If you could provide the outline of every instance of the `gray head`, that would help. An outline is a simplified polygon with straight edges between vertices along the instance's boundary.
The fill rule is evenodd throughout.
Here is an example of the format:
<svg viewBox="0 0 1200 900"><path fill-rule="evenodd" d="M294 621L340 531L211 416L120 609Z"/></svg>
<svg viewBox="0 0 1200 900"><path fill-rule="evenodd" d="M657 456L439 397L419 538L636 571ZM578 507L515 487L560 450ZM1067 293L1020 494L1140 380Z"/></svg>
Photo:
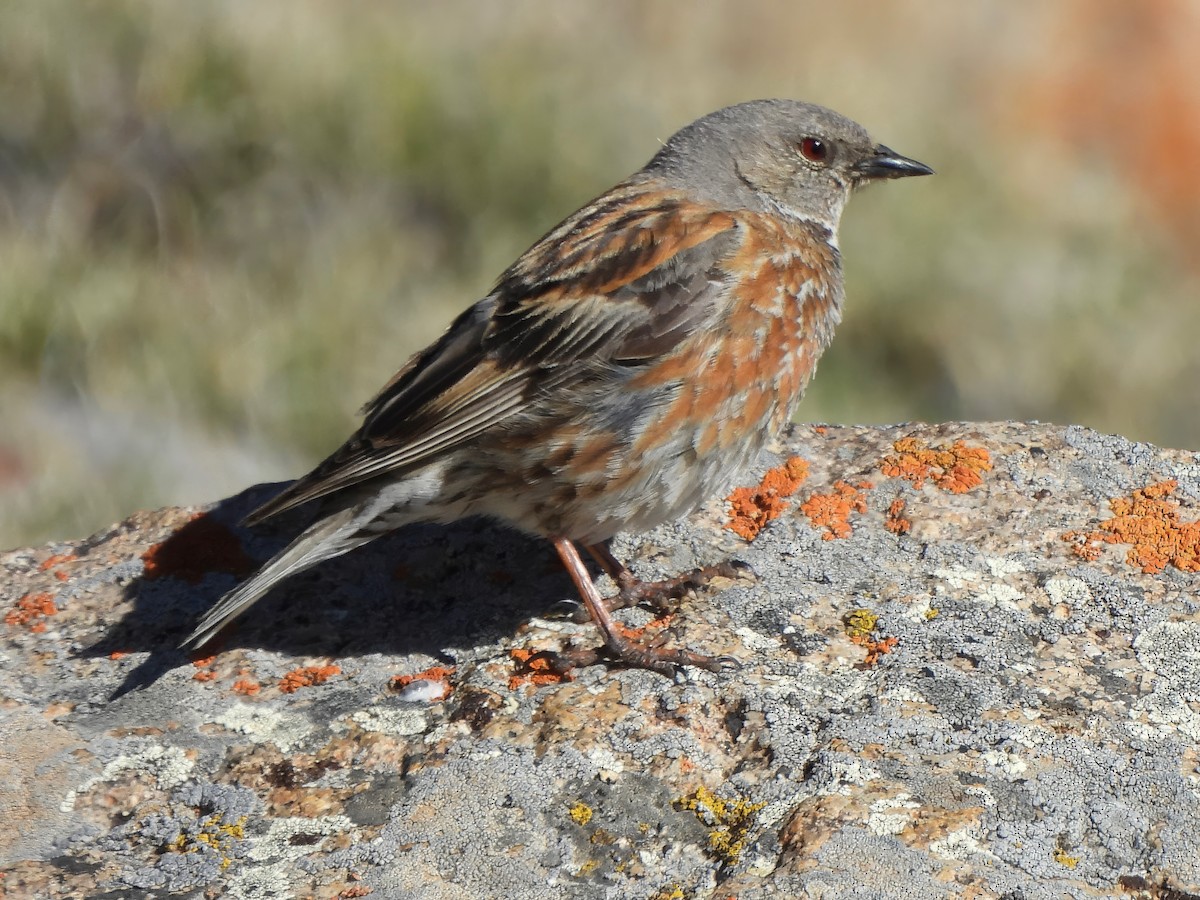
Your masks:
<svg viewBox="0 0 1200 900"><path fill-rule="evenodd" d="M863 127L823 106L789 100L758 100L726 107L693 122L673 135L643 170L648 175L724 208L768 210L819 222L835 230L851 191L873 180L931 174L932 169L872 141Z"/></svg>

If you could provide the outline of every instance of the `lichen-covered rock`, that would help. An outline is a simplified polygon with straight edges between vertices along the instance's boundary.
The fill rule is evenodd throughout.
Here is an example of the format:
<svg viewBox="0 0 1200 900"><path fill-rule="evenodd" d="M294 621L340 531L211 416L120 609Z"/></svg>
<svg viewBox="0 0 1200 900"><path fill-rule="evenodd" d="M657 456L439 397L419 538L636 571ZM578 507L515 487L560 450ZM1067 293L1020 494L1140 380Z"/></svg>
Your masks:
<svg viewBox="0 0 1200 900"><path fill-rule="evenodd" d="M589 668L564 681L540 665L535 651L596 642L593 627L571 620L573 591L548 545L480 522L408 529L290 582L254 609L207 659L175 650L197 614L286 540L290 529L252 533L235 524L268 490L259 488L206 509L144 512L89 540L0 554L0 897L204 897L620 898L1187 897L1200 892L1200 574L1195 566L1200 515L1200 458L1075 428L981 424L882 428L794 427L730 503L716 502L689 521L618 539L615 549L643 577L660 577L732 556L754 572L686 596L668 617L630 610L623 621L705 653L735 657L742 666L719 675L687 670L672 681L648 672Z"/></svg>

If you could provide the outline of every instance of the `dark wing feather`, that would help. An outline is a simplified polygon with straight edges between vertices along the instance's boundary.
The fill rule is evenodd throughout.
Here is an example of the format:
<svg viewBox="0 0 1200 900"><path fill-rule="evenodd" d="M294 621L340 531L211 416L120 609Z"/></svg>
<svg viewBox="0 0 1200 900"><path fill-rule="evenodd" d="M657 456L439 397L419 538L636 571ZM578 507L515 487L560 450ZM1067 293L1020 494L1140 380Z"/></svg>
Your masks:
<svg viewBox="0 0 1200 900"><path fill-rule="evenodd" d="M400 476L455 448L525 407L536 392L552 390L581 363L637 364L664 354L714 315L715 298L710 286L725 279L720 263L736 243L737 219L664 193L641 191L632 186L621 188L574 215L532 247L501 278L491 295L464 312L440 339L413 358L365 408L365 421L356 434L318 467L246 518L251 525L304 503L383 475Z"/></svg>

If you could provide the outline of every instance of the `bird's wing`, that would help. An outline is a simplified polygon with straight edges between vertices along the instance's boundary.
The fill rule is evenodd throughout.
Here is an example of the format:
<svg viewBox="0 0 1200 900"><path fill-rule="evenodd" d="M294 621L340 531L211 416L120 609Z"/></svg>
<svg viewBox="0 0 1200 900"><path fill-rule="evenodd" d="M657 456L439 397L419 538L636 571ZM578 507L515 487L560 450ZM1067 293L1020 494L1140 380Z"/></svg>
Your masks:
<svg viewBox="0 0 1200 900"><path fill-rule="evenodd" d="M314 470L247 517L250 525L309 501L384 475L401 475L453 449L525 407L537 392L551 391L583 363L641 364L666 353L715 314L719 289L726 279L720 264L737 241L738 220L733 214L704 207L666 193L631 188L612 192L570 218L534 245L502 276L493 292L461 315L438 341L414 356L364 409L365 419L357 433Z"/></svg>

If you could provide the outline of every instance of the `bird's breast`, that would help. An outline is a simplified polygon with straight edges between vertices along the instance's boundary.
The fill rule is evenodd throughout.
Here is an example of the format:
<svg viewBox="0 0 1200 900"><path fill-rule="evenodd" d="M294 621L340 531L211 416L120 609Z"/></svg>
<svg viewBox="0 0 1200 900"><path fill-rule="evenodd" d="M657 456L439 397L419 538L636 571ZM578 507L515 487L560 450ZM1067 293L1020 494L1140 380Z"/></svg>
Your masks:
<svg viewBox="0 0 1200 900"><path fill-rule="evenodd" d="M574 386L568 416L560 413L562 397L546 399L548 407L529 417L528 428L510 427L501 460L494 449L471 463L485 475L497 508L482 509L537 533L566 535L589 543L602 540L619 530L646 528L689 513L705 501L721 495L757 457L766 443L790 419L840 316L841 285L836 250L827 244L776 229L752 230L722 264L721 291L715 315L666 354L637 367L605 369L594 381Z"/></svg>
<svg viewBox="0 0 1200 900"><path fill-rule="evenodd" d="M693 453L701 457L716 454L752 455L790 419L841 316L841 269L836 249L813 233L795 234L775 226L752 229L724 265L727 274L720 311L714 326L691 335L670 357L660 360L630 381L631 390L670 390L672 399L661 407L652 430L638 437L647 452L665 433L690 434Z"/></svg>

